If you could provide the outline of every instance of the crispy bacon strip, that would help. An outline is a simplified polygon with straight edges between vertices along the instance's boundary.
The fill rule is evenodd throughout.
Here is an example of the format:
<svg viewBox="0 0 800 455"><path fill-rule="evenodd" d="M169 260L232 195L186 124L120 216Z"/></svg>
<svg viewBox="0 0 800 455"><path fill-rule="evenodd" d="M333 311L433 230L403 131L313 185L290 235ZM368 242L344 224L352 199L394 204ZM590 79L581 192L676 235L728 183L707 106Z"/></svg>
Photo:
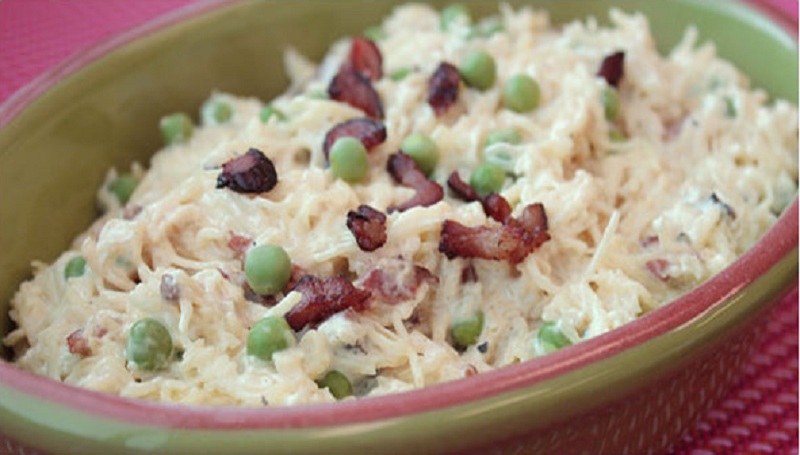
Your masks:
<svg viewBox="0 0 800 455"><path fill-rule="evenodd" d="M364 251L371 252L383 246L387 239L386 228L386 215L379 211L367 205L360 205L357 210L348 212L346 225L353 234L360 249Z"/></svg>
<svg viewBox="0 0 800 455"><path fill-rule="evenodd" d="M460 74L457 68L451 64L443 61L428 80L428 95L427 100L437 117L446 114L450 107L457 102L459 93L461 78Z"/></svg>
<svg viewBox="0 0 800 455"><path fill-rule="evenodd" d="M261 193L271 191L278 182L278 177L273 163L260 151L251 147L245 154L230 160L223 164L222 172L218 175L216 188L220 189L226 187L238 193Z"/></svg>
<svg viewBox="0 0 800 455"><path fill-rule="evenodd" d="M467 183L463 181L457 171L452 171L447 181L448 186L457 198L467 202L479 201L481 199L479 194Z"/></svg>
<svg viewBox="0 0 800 455"><path fill-rule="evenodd" d="M92 354L92 352L87 340L84 336L82 329L78 329L70 334L66 339L68 347L70 353L82 356L88 356Z"/></svg>
<svg viewBox="0 0 800 455"><path fill-rule="evenodd" d="M339 72L331 81L328 87L328 95L333 100L343 102L363 111L370 117L381 119L384 117L383 107L381 99L368 78L348 65L343 65Z"/></svg>
<svg viewBox="0 0 800 455"><path fill-rule="evenodd" d="M370 151L385 141L387 136L386 128L382 122L368 118L357 118L339 123L327 132L323 144L323 151L327 160L330 149L337 140L342 137L353 137L359 140L369 152Z"/></svg>
<svg viewBox="0 0 800 455"><path fill-rule="evenodd" d="M597 72L597 76L603 77L610 86L617 87L624 73L624 60L625 54L622 50L617 52L607 55L603 60Z"/></svg>
<svg viewBox="0 0 800 455"><path fill-rule="evenodd" d="M448 178L447 182L448 186L458 198L468 202L476 201L480 201L486 215L501 223L505 223L511 214L511 207L503 197L496 193L492 193L483 198L468 184L462 180L457 172L453 171Z"/></svg>
<svg viewBox="0 0 800 455"><path fill-rule="evenodd" d="M372 81L379 80L382 76L382 56L377 44L368 39L361 37L353 37L350 49L347 59L342 66L348 66Z"/></svg>
<svg viewBox="0 0 800 455"><path fill-rule="evenodd" d="M343 277L332 277L320 279L311 275L305 275L293 289L302 293L302 299L285 316L288 323L295 331L300 331L306 326L318 324L335 314L351 308L355 311L362 311L367 308L370 295L369 291L356 288L350 281Z"/></svg>
<svg viewBox="0 0 800 455"><path fill-rule="evenodd" d="M404 274L402 281L398 279L398 274L379 267L372 268L366 273L361 281L361 285L366 289L371 292L373 297L376 297L382 301L390 304L394 304L409 300L416 295L418 288L424 283L431 285L436 285L439 281L438 277L426 268L415 264L412 269L408 273Z"/></svg>
<svg viewBox="0 0 800 455"><path fill-rule="evenodd" d="M437 183L428 179L413 159L401 151L390 156L387 165L388 171L396 181L402 185L416 189L416 194L409 200L399 205L387 208L389 213L396 211L404 211L413 207L419 206L426 207L434 204L443 199L444 195L443 188Z"/></svg>
<svg viewBox="0 0 800 455"><path fill-rule="evenodd" d="M509 216L503 225L492 227L486 226L468 227L451 220L445 220L442 227L439 251L443 253L450 259L455 257L478 258L493 260L504 260L512 264L518 264L550 238L548 231L546 214L541 203L526 206L518 220Z"/></svg>

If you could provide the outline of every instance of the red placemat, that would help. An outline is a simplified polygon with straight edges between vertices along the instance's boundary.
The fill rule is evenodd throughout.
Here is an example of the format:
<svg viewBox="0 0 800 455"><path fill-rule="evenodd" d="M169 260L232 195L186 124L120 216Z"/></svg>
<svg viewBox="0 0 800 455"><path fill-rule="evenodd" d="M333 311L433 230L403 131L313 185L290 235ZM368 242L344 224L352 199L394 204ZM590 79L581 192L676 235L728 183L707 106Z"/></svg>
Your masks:
<svg viewBox="0 0 800 455"><path fill-rule="evenodd" d="M675 444L671 453L678 455L749 454L798 454L798 293L796 288L772 312L763 343L748 363L745 373L726 397ZM152 0L146 1L108 0L57 1L51 0L0 0L0 105L23 86L69 57L130 29L191 3L193 0ZM796 24L798 5L794 0L760 0L774 11L793 18Z"/></svg>

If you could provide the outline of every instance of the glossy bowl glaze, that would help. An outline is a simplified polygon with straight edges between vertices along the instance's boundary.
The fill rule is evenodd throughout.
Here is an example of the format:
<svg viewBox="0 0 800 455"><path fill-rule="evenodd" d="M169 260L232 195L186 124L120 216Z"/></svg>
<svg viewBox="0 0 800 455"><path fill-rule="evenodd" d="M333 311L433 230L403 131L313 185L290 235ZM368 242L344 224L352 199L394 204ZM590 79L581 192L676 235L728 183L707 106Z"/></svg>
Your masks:
<svg viewBox="0 0 800 455"><path fill-rule="evenodd" d="M731 267L680 299L617 330L538 359L466 379L406 393L327 405L258 409L177 406L123 399L67 386L22 371L0 360L0 446L0 451L59 453L265 454L490 453L660 453L727 391L756 344L770 306L797 283L798 204L797 200L764 239ZM145 160L159 147L156 124L164 111L195 110L212 89L269 99L283 88L285 80L279 63L283 47L291 44L308 55L319 58L333 39L358 32L388 13L393 3L369 1L305 1L206 5L137 32L71 62L77 70L41 80L0 113L0 249L0 301L3 314L18 284L29 276L31 259L52 260L95 217L93 195L108 168ZM619 2L624 9L645 11L663 52L675 44L689 23L698 25L702 38L716 41L720 53L749 74L754 86L764 87L774 96L797 100L797 46L792 37L772 21L737 2L643 1ZM532 2L550 11L555 22L593 15L603 19L613 2L601 0L550 1ZM495 9L490 2L470 3L476 13ZM0 334L7 332L8 319L2 318Z"/></svg>

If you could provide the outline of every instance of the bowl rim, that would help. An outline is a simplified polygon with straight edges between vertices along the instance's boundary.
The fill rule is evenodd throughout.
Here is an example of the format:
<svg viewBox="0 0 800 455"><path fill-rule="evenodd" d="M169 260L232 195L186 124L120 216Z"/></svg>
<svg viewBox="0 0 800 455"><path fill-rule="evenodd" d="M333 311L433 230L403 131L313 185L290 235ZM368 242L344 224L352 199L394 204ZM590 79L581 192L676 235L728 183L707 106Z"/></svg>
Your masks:
<svg viewBox="0 0 800 455"><path fill-rule="evenodd" d="M708 312L729 300L798 248L798 198L794 199L776 223L762 238L732 264L706 282L671 302L614 330L545 356L471 377L405 392L333 403L261 408L226 406L181 405L132 399L76 387L25 371L4 360L0 360L0 385L22 393L94 415L131 423L147 422L151 426L187 429L245 429L314 428L361 423L439 410L494 397L513 390L529 387L607 359L675 329L689 325ZM182 7L71 57L28 84L0 105L0 127L5 126L20 114L26 106L66 77L74 76L80 68L141 37L207 13L211 15L236 6L222 2L201 2ZM767 0L734 1L729 7L765 18L752 7L765 4ZM783 31L797 30L796 9L793 17L778 23L773 12L768 14ZM796 45L796 33L791 36Z"/></svg>

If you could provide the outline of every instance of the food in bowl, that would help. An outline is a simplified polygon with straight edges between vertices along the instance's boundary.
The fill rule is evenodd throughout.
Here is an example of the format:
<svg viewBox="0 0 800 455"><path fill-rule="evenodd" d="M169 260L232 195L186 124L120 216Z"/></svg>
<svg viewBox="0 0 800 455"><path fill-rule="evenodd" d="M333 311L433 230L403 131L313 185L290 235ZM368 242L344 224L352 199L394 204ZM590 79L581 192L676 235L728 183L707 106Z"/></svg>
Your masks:
<svg viewBox="0 0 800 455"><path fill-rule="evenodd" d="M122 174L112 170L97 195L106 213L51 265L35 263L35 278L23 284L12 302L11 317L19 326L4 338L20 367L71 384L130 397L183 403L281 405L321 402L409 390L480 373L535 357L611 330L677 297L727 266L757 240L793 198L797 187L797 108L784 101L771 102L707 44L698 46L692 29L668 57L658 55L644 17L613 11L609 29L590 19L553 29L545 12L501 7L499 15L473 24L466 9L453 6L439 12L422 5L404 5L367 36L338 41L318 67L290 50L285 58L293 86L270 103L216 92L202 107L200 128L186 114L165 115L160 126L168 145L154 156L146 173L139 165Z"/></svg>

